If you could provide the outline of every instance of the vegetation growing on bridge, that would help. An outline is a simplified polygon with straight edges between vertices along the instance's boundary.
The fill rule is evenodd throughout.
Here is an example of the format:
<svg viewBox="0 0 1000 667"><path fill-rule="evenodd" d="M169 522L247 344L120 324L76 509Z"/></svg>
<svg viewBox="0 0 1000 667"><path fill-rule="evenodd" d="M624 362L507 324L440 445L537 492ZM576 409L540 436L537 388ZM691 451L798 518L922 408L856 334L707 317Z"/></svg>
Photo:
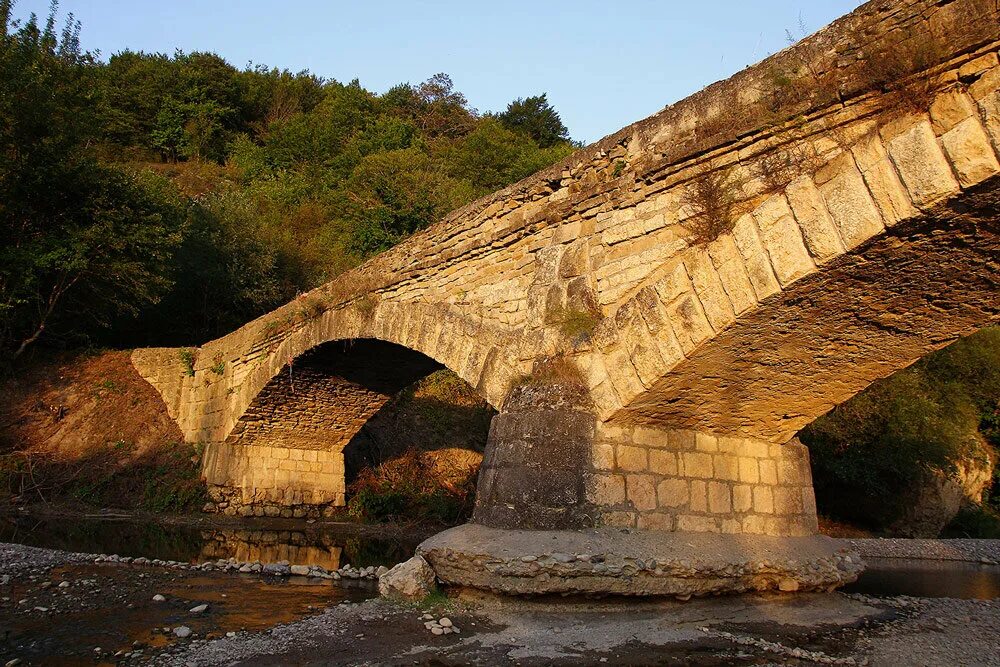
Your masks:
<svg viewBox="0 0 1000 667"><path fill-rule="evenodd" d="M416 85L402 83L379 95L354 82L346 83L260 65L238 69L211 52L159 54L123 51L104 62L80 48L80 25L70 20L60 32L55 20L15 22L11 0L0 0L0 153L0 218L6 242L0 250L0 358L10 361L40 340L72 346L86 341L133 345L189 344L214 337L276 307L438 219L452 209L528 175L573 151L565 126L544 95L519 98L498 114L476 112L444 73Z"/></svg>

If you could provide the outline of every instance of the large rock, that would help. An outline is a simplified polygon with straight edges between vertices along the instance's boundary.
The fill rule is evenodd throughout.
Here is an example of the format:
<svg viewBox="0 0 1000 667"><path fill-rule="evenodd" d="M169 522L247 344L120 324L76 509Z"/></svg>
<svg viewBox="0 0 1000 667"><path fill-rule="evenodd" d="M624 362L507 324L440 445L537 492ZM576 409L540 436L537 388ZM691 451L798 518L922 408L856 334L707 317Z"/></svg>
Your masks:
<svg viewBox="0 0 1000 667"><path fill-rule="evenodd" d="M408 560L393 567L379 579L379 593L386 598L415 600L424 598L436 589L436 576L434 571L422 556L417 555Z"/></svg>
<svg viewBox="0 0 1000 667"><path fill-rule="evenodd" d="M936 471L927 474L923 483L914 489L912 498L907 502L904 514L889 529L889 534L912 538L936 538L947 524L956 516L963 505L981 503L983 494L992 482L994 462L994 456L984 444L978 443L977 448L964 458L956 462L954 470L948 473Z"/></svg>

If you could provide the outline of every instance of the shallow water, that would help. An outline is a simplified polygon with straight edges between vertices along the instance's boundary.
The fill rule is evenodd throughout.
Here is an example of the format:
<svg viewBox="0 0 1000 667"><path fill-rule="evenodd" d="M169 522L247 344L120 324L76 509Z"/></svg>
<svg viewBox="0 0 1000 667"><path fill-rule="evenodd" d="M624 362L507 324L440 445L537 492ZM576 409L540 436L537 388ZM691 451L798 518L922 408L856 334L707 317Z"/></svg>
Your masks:
<svg viewBox="0 0 1000 667"><path fill-rule="evenodd" d="M316 565L335 570L345 564L358 566L379 565L391 566L408 558L413 554L418 539L382 539L362 537L334 526L302 524L294 529L270 527L266 522L248 521L245 528L204 528L187 525L167 525L101 518L37 518L17 516L0 518L0 541L78 552L110 554L197 563L211 560L234 558L240 561L276 562L285 560L291 564Z"/></svg>
<svg viewBox="0 0 1000 667"><path fill-rule="evenodd" d="M20 580L12 585L0 586L0 626L5 636L0 648L0 663L18 657L30 664L61 665L115 664L115 654L141 648L147 654L180 641L171 630L184 624L198 637L218 637L227 632L260 632L278 624L295 621L341 601L361 601L377 594L373 583L352 581L342 584L314 578L179 572L138 566L109 564L59 566L37 581ZM39 581L70 582L65 589L54 585L42 590ZM190 608L207 603L207 611L193 614ZM154 594L165 595L165 602L151 601Z"/></svg>
<svg viewBox="0 0 1000 667"><path fill-rule="evenodd" d="M107 563L66 565L28 579L22 577L0 587L0 664L19 656L32 664L74 665L117 662L114 654L140 647L148 653L178 642L171 629L186 624L199 637L218 636L231 631L257 632L305 617L339 601L359 601L378 594L374 581L345 579L337 582L315 578L192 572ZM333 570L343 566L393 565L412 556L417 540L362 537L342 527L301 522L290 530L288 521L248 520L242 527L226 528L160 524L119 519L68 517L60 518L0 517L0 541L78 552L112 554L196 563L221 559L315 565ZM200 603L209 605L207 613L194 614L189 610ZM165 595L166 602L152 603L153 594Z"/></svg>
<svg viewBox="0 0 1000 667"><path fill-rule="evenodd" d="M860 593L881 596L945 597L967 599L987 599L1000 598L1000 566L953 561L935 561L908 559L890 559L868 558L866 570L856 582L843 588L844 592Z"/></svg>

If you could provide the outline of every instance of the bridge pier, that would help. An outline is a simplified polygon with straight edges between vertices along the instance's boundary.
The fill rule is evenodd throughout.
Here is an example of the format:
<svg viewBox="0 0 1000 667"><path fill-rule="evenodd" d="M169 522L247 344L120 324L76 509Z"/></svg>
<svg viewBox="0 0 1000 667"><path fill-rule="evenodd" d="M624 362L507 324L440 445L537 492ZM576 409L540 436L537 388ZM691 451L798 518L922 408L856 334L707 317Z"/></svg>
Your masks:
<svg viewBox="0 0 1000 667"><path fill-rule="evenodd" d="M494 418L478 486L473 522L444 532L424 542L418 549L446 584L486 589L509 594L568 593L684 596L760 590L829 590L855 579L864 565L832 538L816 535L817 521L807 449L795 439L782 445L741 437L636 426L624 427L598 423L581 390L560 383L522 385L513 390L501 413Z"/></svg>

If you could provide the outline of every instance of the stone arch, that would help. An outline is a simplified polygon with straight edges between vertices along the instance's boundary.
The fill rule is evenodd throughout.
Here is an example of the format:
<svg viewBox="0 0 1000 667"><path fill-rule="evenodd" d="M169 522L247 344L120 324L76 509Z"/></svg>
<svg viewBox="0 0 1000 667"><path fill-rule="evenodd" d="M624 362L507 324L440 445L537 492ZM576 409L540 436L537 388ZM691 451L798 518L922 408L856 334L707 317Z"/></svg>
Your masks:
<svg viewBox="0 0 1000 667"><path fill-rule="evenodd" d="M134 351L132 359L139 372L161 392L168 409L189 442L205 444L203 469L217 508L231 513L301 515L344 502L343 456L339 449L392 394L435 368L445 367L455 372L492 406L499 406L519 368L510 335L504 337L454 306L360 298L339 307L323 307L323 291L319 290L196 350L154 349ZM336 428L305 428L299 433L256 427L261 414L287 417L289 425L308 418L300 409L312 399L306 394L283 406L281 399L290 360L295 378L297 367L309 369L316 355L309 350L332 349L324 346L341 346L346 353L360 349L390 351L387 359L416 367L413 373L399 372L388 383L371 380L367 388L349 380L340 387L358 403L351 417L340 428L342 437L336 437ZM325 385L318 374L312 387L317 391L335 389ZM334 444L334 449L318 447L318 443Z"/></svg>
<svg viewBox="0 0 1000 667"><path fill-rule="evenodd" d="M1000 220L996 215L996 193L986 187L960 201L952 201L917 219L902 223L767 299L706 341L612 416L611 423L642 424L756 438L775 443L786 442L804 426L872 384L957 339L1000 320L1000 304L997 300L1000 272L995 260L1000 254Z"/></svg>
<svg viewBox="0 0 1000 667"><path fill-rule="evenodd" d="M368 338L323 342L300 355L270 379L240 418L224 442L209 445L203 470L215 508L228 513L276 516L302 516L322 513L327 507L344 505L346 493L344 451L367 421L398 392L443 366L423 354L396 344Z"/></svg>

